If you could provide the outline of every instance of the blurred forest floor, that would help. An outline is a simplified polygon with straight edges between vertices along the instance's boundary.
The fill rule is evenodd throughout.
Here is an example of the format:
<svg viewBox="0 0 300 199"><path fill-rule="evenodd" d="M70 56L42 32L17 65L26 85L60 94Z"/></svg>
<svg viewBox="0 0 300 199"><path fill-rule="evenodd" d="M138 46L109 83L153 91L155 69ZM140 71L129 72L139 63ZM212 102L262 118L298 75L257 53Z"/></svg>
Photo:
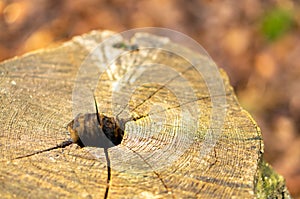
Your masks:
<svg viewBox="0 0 300 199"><path fill-rule="evenodd" d="M228 73L242 106L252 114L258 123L262 130L265 146L265 159L281 174L286 178L288 189L295 198L300 198L300 27L300 2L288 0L245 0L241 1L227 0L143 0L137 1L127 0L0 0L0 61L35 49L57 45L73 37L94 29L107 29L119 32L138 27L157 26L169 28L180 31L195 39L206 49L218 66L224 68Z"/></svg>

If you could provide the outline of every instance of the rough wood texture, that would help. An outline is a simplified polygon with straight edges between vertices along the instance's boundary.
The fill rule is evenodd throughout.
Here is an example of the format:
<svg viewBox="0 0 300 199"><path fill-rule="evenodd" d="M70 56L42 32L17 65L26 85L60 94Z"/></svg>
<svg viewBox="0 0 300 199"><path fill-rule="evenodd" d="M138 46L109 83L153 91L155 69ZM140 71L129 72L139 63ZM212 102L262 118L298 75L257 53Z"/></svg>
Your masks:
<svg viewBox="0 0 300 199"><path fill-rule="evenodd" d="M111 32L99 32L95 31L81 37L77 37L58 48L33 52L4 62L0 64L0 101L1 107L0 122L0 198L103 198L107 185L107 167L103 150L90 147L80 148L74 144L63 149L57 149L20 159L14 158L37 151L52 147L68 139L70 136L65 127L73 119L72 110L72 94L78 70L89 51L96 44L102 41ZM209 127L209 119L211 115L211 103L203 79L188 72L184 74L196 90L197 99L196 105L201 108L201 115L199 119L198 134L193 134L194 142L180 143L189 147L169 165L161 168L156 163L162 164L168 158L164 156L151 163L151 157L143 157L143 152L155 150L154 146L162 148L173 140L171 134L177 120L173 118L177 110L176 108L170 109L164 132L166 136L158 141L153 138L132 140L129 134L138 131L138 127L151 131L147 117L135 122L129 122L126 126L125 137L121 145L109 149L112 166L111 184L107 198L249 198L278 196L284 198L289 196L282 179L277 178L269 188L265 185L271 175L276 175L270 172L265 176L265 168L270 168L262 163L263 145L261 134L256 124L248 113L240 107L227 78L225 73L221 72L224 81L227 105L222 108L227 108L224 126L221 134L213 148L203 156L199 155L204 144L204 133ZM96 95L100 111L108 115L112 114L109 108L118 104L111 104L112 79L117 78L117 72L123 71L117 67L130 67L130 57L134 56L139 57L139 51L119 61L111 79L107 74L99 79ZM132 114L137 115L148 113L151 104L163 101L165 106L176 106L176 97L163 88ZM145 99L155 88L146 86L135 90L130 102L131 107ZM161 63L178 65L178 70L183 70L182 66L187 64L184 60L180 60L167 54L162 54L156 59L161 59ZM183 132L188 136L192 133L193 126L187 125ZM139 163L130 168L130 161L135 161ZM119 92L126 97L126 84L124 89ZM184 89L177 85L180 92ZM91 151L99 154L93 156ZM260 170L262 164L264 171Z"/></svg>

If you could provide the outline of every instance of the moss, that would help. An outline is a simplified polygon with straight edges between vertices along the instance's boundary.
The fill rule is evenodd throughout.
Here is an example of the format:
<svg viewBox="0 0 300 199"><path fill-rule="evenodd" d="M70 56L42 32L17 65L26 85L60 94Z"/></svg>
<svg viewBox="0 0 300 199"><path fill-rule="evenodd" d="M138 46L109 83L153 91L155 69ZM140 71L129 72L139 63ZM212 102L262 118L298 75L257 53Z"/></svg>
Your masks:
<svg viewBox="0 0 300 199"><path fill-rule="evenodd" d="M293 24L293 16L292 12L284 9L276 8L269 12L263 17L261 27L261 31L264 36L268 39L270 40L274 40L278 38L288 31L289 30L290 30Z"/></svg>
<svg viewBox="0 0 300 199"><path fill-rule="evenodd" d="M273 170L269 164L264 161L260 161L256 185L256 192L257 198L262 199L263 199L283 198L287 199L291 198L291 197L285 185L285 181L283 177L279 175Z"/></svg>

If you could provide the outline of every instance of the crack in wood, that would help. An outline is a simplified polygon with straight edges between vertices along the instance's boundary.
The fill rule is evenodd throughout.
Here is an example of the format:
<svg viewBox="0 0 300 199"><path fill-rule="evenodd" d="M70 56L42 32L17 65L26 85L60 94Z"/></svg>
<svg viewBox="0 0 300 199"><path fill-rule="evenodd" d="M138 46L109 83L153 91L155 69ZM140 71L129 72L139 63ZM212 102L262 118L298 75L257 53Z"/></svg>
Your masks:
<svg viewBox="0 0 300 199"><path fill-rule="evenodd" d="M104 148L104 151L107 164L107 184L105 193L104 198L105 199L107 199L109 191L110 186L111 174L111 165L109 156L108 152L108 148Z"/></svg>
<svg viewBox="0 0 300 199"><path fill-rule="evenodd" d="M140 103L136 106L129 112L132 112L136 110L136 109L142 105L147 101L150 99L157 93L164 88L170 83L174 80L176 79L188 71L195 66L191 65L182 72L178 72L180 73L176 75L170 79L153 92L146 98ZM125 110L128 105L127 103L126 105L117 115L117 117ZM131 117L130 119L135 121L139 119L141 118L139 116L138 119Z"/></svg>
<svg viewBox="0 0 300 199"><path fill-rule="evenodd" d="M205 172L206 174L215 164L216 166L217 161L218 163L217 156L217 155L215 147L213 148L214 154L214 158L215 160L211 163L210 164ZM196 192L196 195L199 195L204 188L205 186L205 184L203 184L199 190L200 191Z"/></svg>
<svg viewBox="0 0 300 199"><path fill-rule="evenodd" d="M63 141L63 142L59 144L54 147L53 147L46 149L34 152L34 153L29 154L22 156L17 157L11 160L13 160L20 159L32 156L38 154L53 150L55 149L64 148L74 143L73 142L72 140L66 140L68 141Z"/></svg>
<svg viewBox="0 0 300 199"><path fill-rule="evenodd" d="M148 163L146 159L137 152L130 148L131 147L125 146L135 154L141 158L151 169L152 171L157 177L161 182L165 189L166 189L167 193L172 195L172 198L176 198L175 197L172 191L166 184L163 179L158 172L156 172L150 163Z"/></svg>
<svg viewBox="0 0 300 199"><path fill-rule="evenodd" d="M196 102L201 100L208 99L215 97L223 97L224 95L221 94L221 95L208 96L200 97L196 99L188 101L184 103L170 107L166 108L166 109L151 113L150 113L133 118L132 116L132 121L136 121L143 118L148 117L151 115L152 115L165 112L167 111L181 107L190 103ZM228 96L232 94L230 93L226 93L225 96Z"/></svg>

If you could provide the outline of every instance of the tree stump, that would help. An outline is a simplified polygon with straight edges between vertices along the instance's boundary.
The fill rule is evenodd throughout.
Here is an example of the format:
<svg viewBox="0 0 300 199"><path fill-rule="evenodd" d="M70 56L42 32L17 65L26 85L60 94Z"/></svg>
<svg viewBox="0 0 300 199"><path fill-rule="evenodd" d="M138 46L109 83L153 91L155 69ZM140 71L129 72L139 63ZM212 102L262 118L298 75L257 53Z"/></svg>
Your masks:
<svg viewBox="0 0 300 199"><path fill-rule="evenodd" d="M88 79L95 71L86 71L85 75L77 85L87 85L92 82L96 84L95 96L99 111L108 115L113 115L113 109L121 110L126 108L117 103L127 99L131 108L142 102L143 105L130 113L135 116L145 115L138 120L126 123L125 136L121 144L108 149L111 162L111 179L108 188L107 179L107 163L102 149L94 147L81 148L74 144L64 148L54 149L26 157L26 155L53 147L71 138L65 126L74 118L74 89L82 63L93 64L93 59L86 61L89 51L113 33L94 31L88 34L76 37L72 40L56 48L36 51L2 62L0 66L1 117L0 136L0 198L104 198L107 191L108 198L290 198L283 179L277 175L263 160L263 143L261 133L255 122L247 112L240 107L225 73L220 71L224 85L226 104L222 108L227 110L221 132L210 145L206 143L207 135L216 129L210 129L209 122L211 118L212 104L204 81L201 77L185 71L186 61L167 53L158 54L153 51L139 51L135 49L142 45L142 39L136 46L118 42L114 47L116 51L131 47L133 52L110 64L110 70L98 79ZM166 88L147 84L130 91L126 83L121 90L114 90L114 82L129 70L134 60L143 63L152 58L166 65L174 65L196 90L197 101L193 101L197 108L201 107L201 115L196 122L183 114L183 123L176 123L183 104L176 102L177 96ZM148 41L159 44L164 39L150 35L142 35ZM151 105L158 103L162 105L155 110L163 110L150 117ZM97 59L105 60L110 53L115 53L113 49L104 56L100 51ZM174 89L184 95L185 89L178 84ZM89 96L80 104L85 108L85 101L90 102L94 99ZM158 130L158 124L161 118L164 125ZM158 77L165 75L153 68ZM173 46L175 48L185 51L185 47ZM113 89L116 93L116 99L111 96ZM166 40L167 45L173 45L170 41ZM182 139L174 139L182 134ZM208 61L203 56L203 62ZM186 100L191 96L186 95ZM156 135L157 130L161 134ZM154 116L159 115L157 120ZM146 52L147 56L142 55ZM156 154L157 149L160 153Z"/></svg>

